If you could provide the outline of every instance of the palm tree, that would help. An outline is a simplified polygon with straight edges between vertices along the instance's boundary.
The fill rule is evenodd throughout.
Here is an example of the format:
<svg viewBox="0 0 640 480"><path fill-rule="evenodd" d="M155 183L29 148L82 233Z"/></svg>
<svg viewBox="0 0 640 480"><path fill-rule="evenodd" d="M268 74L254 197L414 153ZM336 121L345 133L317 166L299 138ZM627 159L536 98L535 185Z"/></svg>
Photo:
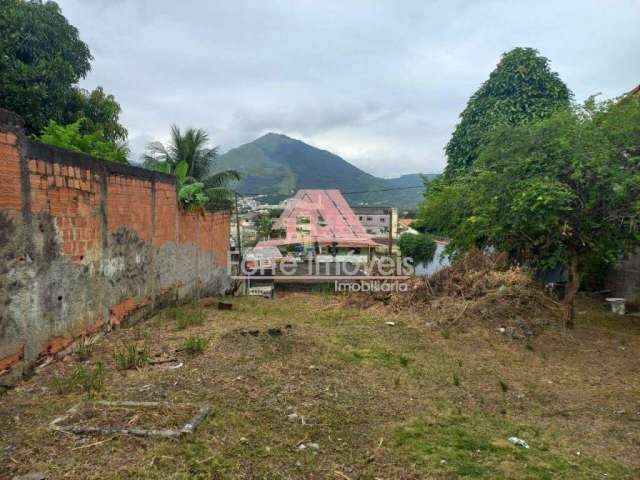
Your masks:
<svg viewBox="0 0 640 480"><path fill-rule="evenodd" d="M144 156L145 163L154 165L164 164L163 168L168 168L172 174L181 162L185 162L188 168L185 176L201 180L209 171L218 154L217 147L208 148L209 136L203 129L187 128L183 134L178 126L172 124L170 141L165 145L160 142L152 142L147 145L147 152Z"/></svg>
<svg viewBox="0 0 640 480"><path fill-rule="evenodd" d="M175 125L171 125L171 139L166 145L156 141L148 144L144 158L144 166L150 169L174 174L178 179L179 186L190 184L196 182L202 182L202 189L208 198L207 206L211 208L226 208L233 196L233 192L225 188L229 183L240 180L240 174L234 170L225 170L213 174L209 174L218 155L218 147L208 148L209 136L203 129L188 128L183 132Z"/></svg>

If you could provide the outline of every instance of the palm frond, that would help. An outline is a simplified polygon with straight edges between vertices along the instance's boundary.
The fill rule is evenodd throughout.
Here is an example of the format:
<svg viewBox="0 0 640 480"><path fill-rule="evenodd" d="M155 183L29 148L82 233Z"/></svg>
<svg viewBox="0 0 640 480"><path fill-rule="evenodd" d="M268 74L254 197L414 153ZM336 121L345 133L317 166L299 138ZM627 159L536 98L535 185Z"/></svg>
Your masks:
<svg viewBox="0 0 640 480"><path fill-rule="evenodd" d="M234 170L225 170L210 175L206 177L203 181L205 185L209 188L217 188L226 186L227 184L239 181L241 177L240 173Z"/></svg>

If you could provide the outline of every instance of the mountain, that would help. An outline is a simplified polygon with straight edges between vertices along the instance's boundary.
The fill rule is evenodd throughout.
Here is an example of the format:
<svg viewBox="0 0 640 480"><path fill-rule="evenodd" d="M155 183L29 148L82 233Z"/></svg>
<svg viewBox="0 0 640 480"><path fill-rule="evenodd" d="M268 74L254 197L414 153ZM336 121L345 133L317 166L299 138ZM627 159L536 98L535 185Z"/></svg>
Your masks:
<svg viewBox="0 0 640 480"><path fill-rule="evenodd" d="M214 171L230 169L238 170L242 175L242 179L234 188L245 194L264 194L269 196L270 201L278 201L294 194L297 190L307 188L330 189L340 189L343 193L368 191L365 193L344 194L347 201L354 205L359 204L395 206L401 209L413 209L422 198L421 188L385 191L380 190L422 186L421 174L411 174L389 179L376 177L363 171L331 152L313 147L303 142L280 134L268 133L254 141L235 148L222 155L217 159ZM426 178L435 178L438 174L428 174Z"/></svg>

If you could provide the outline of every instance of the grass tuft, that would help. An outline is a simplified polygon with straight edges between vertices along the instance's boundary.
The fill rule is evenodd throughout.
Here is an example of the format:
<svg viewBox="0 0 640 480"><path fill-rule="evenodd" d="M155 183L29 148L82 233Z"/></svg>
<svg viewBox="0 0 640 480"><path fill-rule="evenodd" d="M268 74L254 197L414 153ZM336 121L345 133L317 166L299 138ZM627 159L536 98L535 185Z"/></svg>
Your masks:
<svg viewBox="0 0 640 480"><path fill-rule="evenodd" d="M93 350L93 343L90 338L85 337L81 337L77 342L75 348L75 353L78 359L82 361L86 361L91 357Z"/></svg>
<svg viewBox="0 0 640 480"><path fill-rule="evenodd" d="M134 343L126 345L114 352L114 359L117 370L122 371L143 367L147 363L149 358L147 349L143 347L141 349L137 344Z"/></svg>
<svg viewBox="0 0 640 480"><path fill-rule="evenodd" d="M200 326L204 324L205 317L205 313L202 309L192 306L184 306L180 307L176 307L168 310L167 313L168 317L176 320L176 329L181 330L194 326Z"/></svg>
<svg viewBox="0 0 640 480"><path fill-rule="evenodd" d="M189 354L196 354L201 353L205 350L208 345L208 340L202 337L195 336L191 336L186 338L183 345L184 350Z"/></svg>

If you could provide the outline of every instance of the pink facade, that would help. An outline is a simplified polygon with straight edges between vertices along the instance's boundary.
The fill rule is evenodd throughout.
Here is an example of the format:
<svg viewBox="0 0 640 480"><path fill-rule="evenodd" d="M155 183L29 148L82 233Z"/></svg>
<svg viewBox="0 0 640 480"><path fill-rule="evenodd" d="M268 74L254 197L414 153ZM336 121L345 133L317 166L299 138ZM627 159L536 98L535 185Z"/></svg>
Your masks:
<svg viewBox="0 0 640 480"><path fill-rule="evenodd" d="M282 229L285 233L284 238L258 242L258 247L295 244L299 243L307 245L319 244L324 245L335 243L341 246L366 247L378 245L369 236L341 194L339 190L317 190L300 190L291 200L275 224L273 229Z"/></svg>

